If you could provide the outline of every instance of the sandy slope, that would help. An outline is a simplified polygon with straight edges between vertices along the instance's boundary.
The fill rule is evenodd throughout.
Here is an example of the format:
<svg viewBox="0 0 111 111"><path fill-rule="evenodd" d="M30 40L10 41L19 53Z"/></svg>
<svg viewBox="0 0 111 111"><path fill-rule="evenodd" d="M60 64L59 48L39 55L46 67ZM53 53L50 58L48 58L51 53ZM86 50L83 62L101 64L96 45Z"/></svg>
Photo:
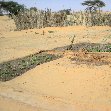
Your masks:
<svg viewBox="0 0 111 111"><path fill-rule="evenodd" d="M64 57L54 61L40 65L33 69L27 72L21 76L14 79L8 82L0 83L0 111L111 111L111 65L107 65L97 66L82 64L78 65L69 59L70 56L73 57L73 52L67 52ZM106 43L111 42L111 27L94 27L90 28L82 27L77 27L51 28L27 30L18 32L8 32L1 31L0 40L0 62L2 62L16 58L25 56L29 54L34 53L40 50L44 50L51 49L62 46L70 44L70 43L75 34L76 35L74 43L84 42L101 43ZM50 33L47 31L54 31L54 33ZM43 30L45 31L45 35L43 35Z"/></svg>
<svg viewBox="0 0 111 111"><path fill-rule="evenodd" d="M14 31L16 28L15 24L13 20L7 16L0 16L0 33L5 33L10 31Z"/></svg>
<svg viewBox="0 0 111 111"><path fill-rule="evenodd" d="M39 66L29 71L20 77L5 83L1 83L0 96L10 98L10 99L18 101L22 103L29 104L29 106L32 106L40 108L44 111L46 109L49 111L101 111L110 111L111 109L111 70L110 66L104 66L106 65L100 66L95 66L77 65L73 63L66 57L59 59ZM17 103L13 106L18 105Z"/></svg>

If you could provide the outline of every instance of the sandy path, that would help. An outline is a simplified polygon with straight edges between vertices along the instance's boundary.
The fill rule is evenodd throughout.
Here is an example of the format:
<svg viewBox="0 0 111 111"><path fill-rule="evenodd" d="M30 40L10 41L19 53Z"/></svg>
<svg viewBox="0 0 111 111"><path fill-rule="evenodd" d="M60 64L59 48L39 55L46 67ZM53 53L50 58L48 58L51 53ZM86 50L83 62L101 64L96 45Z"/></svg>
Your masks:
<svg viewBox="0 0 111 111"><path fill-rule="evenodd" d="M28 105L26 104L12 99L3 97L0 96L0 111L14 111L12 110L17 111L48 111L44 109L44 110L40 108L34 107L33 107L30 105ZM6 107L5 108L5 106L6 106ZM12 106L12 107L11 108L11 106Z"/></svg>

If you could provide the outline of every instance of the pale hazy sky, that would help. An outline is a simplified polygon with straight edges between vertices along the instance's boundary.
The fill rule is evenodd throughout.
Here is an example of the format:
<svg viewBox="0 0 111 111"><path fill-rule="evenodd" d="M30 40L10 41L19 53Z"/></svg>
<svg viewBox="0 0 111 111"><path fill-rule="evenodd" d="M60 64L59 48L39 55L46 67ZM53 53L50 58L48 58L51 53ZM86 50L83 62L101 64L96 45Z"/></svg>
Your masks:
<svg viewBox="0 0 111 111"><path fill-rule="evenodd" d="M50 8L55 11L62 9L66 9L71 8L71 9L76 11L81 10L83 10L85 7L80 4L85 0L12 0L17 2L19 2L17 3L23 4L27 7L30 8L28 7L33 7L34 6L40 9ZM102 0L106 3L106 7L103 8L103 10L111 11L111 0Z"/></svg>

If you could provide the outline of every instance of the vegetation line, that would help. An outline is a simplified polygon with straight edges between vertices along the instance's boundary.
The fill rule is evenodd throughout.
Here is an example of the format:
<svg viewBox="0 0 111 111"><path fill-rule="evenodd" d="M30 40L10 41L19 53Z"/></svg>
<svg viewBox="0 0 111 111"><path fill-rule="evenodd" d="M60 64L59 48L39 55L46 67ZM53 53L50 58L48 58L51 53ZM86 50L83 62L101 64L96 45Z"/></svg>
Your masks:
<svg viewBox="0 0 111 111"><path fill-rule="evenodd" d="M27 56L23 58L18 59L6 62L0 64L0 81L8 81L16 77L21 75L27 71L37 66L46 62L50 62L50 61L60 58L60 56L52 55L53 54L48 54L44 52L42 52L38 54L32 54L34 55Z"/></svg>

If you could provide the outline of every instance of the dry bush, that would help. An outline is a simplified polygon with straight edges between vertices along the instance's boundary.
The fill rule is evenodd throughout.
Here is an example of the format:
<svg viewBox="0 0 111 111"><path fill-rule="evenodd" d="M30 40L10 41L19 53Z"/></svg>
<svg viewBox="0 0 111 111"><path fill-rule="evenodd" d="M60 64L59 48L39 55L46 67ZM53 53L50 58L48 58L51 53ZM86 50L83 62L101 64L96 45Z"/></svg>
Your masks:
<svg viewBox="0 0 111 111"><path fill-rule="evenodd" d="M15 22L17 29L18 30L31 29L36 28L51 27L68 26L78 26L76 25L85 26L111 26L111 13L109 12L94 12L92 13L80 11L81 12L73 12L69 15L68 15L64 12L53 12L49 9L45 10L47 11L39 10L27 10L26 8L26 10L19 12L19 14L15 16L13 16L13 18Z"/></svg>

